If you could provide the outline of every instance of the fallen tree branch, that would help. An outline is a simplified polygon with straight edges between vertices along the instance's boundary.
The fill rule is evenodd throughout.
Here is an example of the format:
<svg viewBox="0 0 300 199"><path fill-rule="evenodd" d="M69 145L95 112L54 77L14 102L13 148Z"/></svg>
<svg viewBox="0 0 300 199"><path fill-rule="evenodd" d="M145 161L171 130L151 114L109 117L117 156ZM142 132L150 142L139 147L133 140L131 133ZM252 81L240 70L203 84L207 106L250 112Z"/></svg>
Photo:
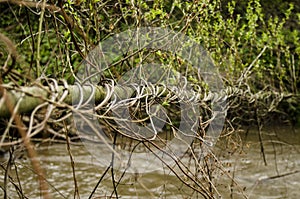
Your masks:
<svg viewBox="0 0 300 199"><path fill-rule="evenodd" d="M5 3L14 4L20 6L32 7L37 8L42 8L43 6L43 4L39 2L30 1L14 0L0 0L0 3ZM48 4L46 2L45 7L45 8L50 10L56 12L60 11L60 8L54 5Z"/></svg>

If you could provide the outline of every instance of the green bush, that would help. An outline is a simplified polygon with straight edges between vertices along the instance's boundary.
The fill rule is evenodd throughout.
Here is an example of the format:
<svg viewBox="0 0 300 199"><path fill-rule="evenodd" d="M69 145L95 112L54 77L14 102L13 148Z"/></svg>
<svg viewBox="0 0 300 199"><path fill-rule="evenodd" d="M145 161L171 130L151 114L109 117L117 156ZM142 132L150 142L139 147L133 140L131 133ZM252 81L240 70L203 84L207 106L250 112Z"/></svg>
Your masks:
<svg viewBox="0 0 300 199"><path fill-rule="evenodd" d="M19 73L34 79L42 74L46 77L65 78L70 83L74 83L74 74L78 69L81 61L98 43L115 34L128 29L142 26L165 27L184 33L200 43L208 50L228 86L236 86L238 80L244 71L249 68L249 75L243 81L254 93L263 89L277 91L283 93L299 93L299 59L300 53L299 30L300 8L296 0L285 1L281 0L272 1L262 0L239 1L225 0L210 1L206 0L199 1L165 0L111 1L85 0L75 1L67 0L62 5L47 3L57 7L62 6L65 14L46 9L42 18L40 6L21 6L4 3L0 4L1 13L0 18L0 31L11 38L15 43L20 55L16 69ZM103 74L107 77L117 79L141 60L135 58L133 62L123 63L110 69ZM177 65L176 57L157 52L150 60L162 60L166 63L171 63L176 70L181 70L182 66ZM7 58L5 53L0 59L2 66ZM200 80L195 76L190 78L194 83ZM38 49L38 45L41 59L37 61ZM42 29L39 31L39 23L42 19ZM39 34L41 38L40 44L37 43ZM21 83L33 80L25 79ZM6 81L11 81L7 76ZM14 75L9 78L16 78Z"/></svg>

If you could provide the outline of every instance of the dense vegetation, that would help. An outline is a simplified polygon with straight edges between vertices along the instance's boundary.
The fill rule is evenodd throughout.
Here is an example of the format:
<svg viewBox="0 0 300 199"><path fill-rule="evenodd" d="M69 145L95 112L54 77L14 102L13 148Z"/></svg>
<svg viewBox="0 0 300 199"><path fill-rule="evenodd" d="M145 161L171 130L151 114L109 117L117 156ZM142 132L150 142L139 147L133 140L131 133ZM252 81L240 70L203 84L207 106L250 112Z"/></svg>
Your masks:
<svg viewBox="0 0 300 199"><path fill-rule="evenodd" d="M24 85L39 77L65 78L70 84L74 82L73 72L79 67L81 61L98 43L115 34L128 29L142 26L167 27L175 31L179 31L199 41L210 53L221 73L227 86L235 86L243 71L252 64L250 74L243 82L244 86L249 87L253 94L263 90L274 91L287 94L299 94L299 57L300 53L299 30L299 5L292 1L259 1L255 0L249 1L196 1L192 2L170 1L139 1L135 2L129 1L124 2L118 1L62 1L54 2L48 1L44 11L42 3L28 2L24 1L21 3L15 0L10 3L1 2L1 21L0 28L2 34L7 36L9 40L14 42L15 46L8 46L2 45L1 60L3 81L7 83L14 81ZM273 112L281 113L282 119L287 119L295 124L299 115L299 102L297 98L294 97L280 101ZM114 70L112 75L117 78L129 69L123 66ZM16 59L14 63L7 55L16 48L17 53L11 57ZM232 110L233 117L245 111ZM248 108L249 104L244 104L241 109ZM254 61L263 50L258 60Z"/></svg>

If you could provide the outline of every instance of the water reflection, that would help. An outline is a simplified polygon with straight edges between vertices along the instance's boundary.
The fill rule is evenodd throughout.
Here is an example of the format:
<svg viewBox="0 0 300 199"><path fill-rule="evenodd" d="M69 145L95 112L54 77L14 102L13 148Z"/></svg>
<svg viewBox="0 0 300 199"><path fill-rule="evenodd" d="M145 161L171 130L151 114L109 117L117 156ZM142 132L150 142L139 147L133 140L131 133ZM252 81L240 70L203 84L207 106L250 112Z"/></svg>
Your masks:
<svg viewBox="0 0 300 199"><path fill-rule="evenodd" d="M229 172L225 174L216 173L214 182L223 198L242 198L241 190L247 198L299 198L300 176L300 129L293 132L289 128L275 129L271 129L263 132L263 146L267 161L267 165L264 164L261 152L261 146L258 139L257 132L251 130L247 135L244 131L241 135L244 149L232 154L232 149L225 149L224 144L221 140L215 148L215 152L218 156L223 166L223 170ZM202 198L195 195L192 190L183 185L168 169L143 174L133 173L124 175L118 187L118 196L125 198ZM46 175L53 198L73 198L75 189L73 173L67 149L65 144L54 144L50 145L43 145L38 148L39 157L46 172ZM79 191L81 198L88 198L105 170L98 161L92 156L88 152L82 145L71 145L71 151L74 159L75 167L75 175ZM20 180L20 184L25 195L29 198L40 198L39 187L36 177L27 159L21 159L16 162L16 167L12 166L10 174L14 183L18 184L16 171ZM112 195L114 198L112 180L110 172L102 180L94 195L94 198L108 198ZM9 183L7 189L11 198L17 198L18 195L13 183ZM3 188L4 170L1 169L0 184ZM123 174L115 171L117 181ZM0 196L3 197L3 189L0 189ZM226 175L231 176L235 183L228 177Z"/></svg>

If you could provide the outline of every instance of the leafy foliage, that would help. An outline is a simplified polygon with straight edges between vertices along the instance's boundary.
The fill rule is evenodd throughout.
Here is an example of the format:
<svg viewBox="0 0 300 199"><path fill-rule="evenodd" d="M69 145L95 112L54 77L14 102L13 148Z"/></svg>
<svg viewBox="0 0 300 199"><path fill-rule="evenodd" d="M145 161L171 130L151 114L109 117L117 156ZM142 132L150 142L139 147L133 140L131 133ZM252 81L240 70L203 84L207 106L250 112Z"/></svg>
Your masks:
<svg viewBox="0 0 300 199"><path fill-rule="evenodd" d="M194 1L169 0L137 1L125 1L70 0L66 1L46 1L45 16L40 15L43 11L43 4L34 1L30 2L23 1L23 6L19 6L18 3L1 3L0 26L1 32L9 37L16 45L19 53L18 62L14 67L16 74L22 74L22 80L19 76L11 75L4 78L4 82L17 81L21 84L26 84L41 76L66 79L70 83L74 83L74 75L80 66L81 61L98 43L115 34L131 28L144 26L165 27L184 33L202 44L210 53L228 86L234 86L245 70L251 65L251 76L244 79L245 84L249 86L254 93L262 89L295 94L299 93L299 61L300 51L299 32L300 28L299 19L299 4L294 0L287 1L277 0L272 2L265 0L236 1L230 0L222 0L212 1L208 0ZM131 62L123 63L109 69L103 74L108 78L117 79L131 68L136 66L141 60L137 55ZM168 57L163 53L157 52L151 60L160 60L166 63L172 63L174 68L180 71L183 66L178 65L178 58ZM5 46L2 46L1 66L7 66L8 52ZM189 79L194 82L201 81L196 77L190 75ZM253 60L266 48L257 61ZM38 27L42 20L42 29ZM39 44L38 36L42 37ZM299 114L299 109L294 110Z"/></svg>

